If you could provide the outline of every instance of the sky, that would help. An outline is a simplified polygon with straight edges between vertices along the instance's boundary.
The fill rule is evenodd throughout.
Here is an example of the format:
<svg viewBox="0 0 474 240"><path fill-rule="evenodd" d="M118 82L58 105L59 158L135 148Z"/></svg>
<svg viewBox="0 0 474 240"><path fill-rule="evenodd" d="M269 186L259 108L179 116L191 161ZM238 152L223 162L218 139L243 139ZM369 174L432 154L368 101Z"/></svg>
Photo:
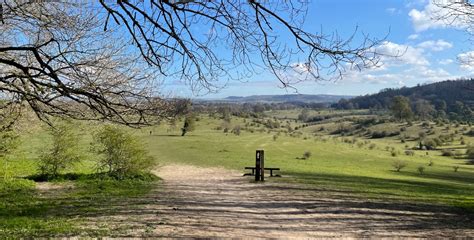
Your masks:
<svg viewBox="0 0 474 240"><path fill-rule="evenodd" d="M381 89L407 87L450 79L458 79L464 77L474 77L474 65L472 61L467 63L461 60L474 56L474 44L465 30L465 24L447 24L432 19L433 13L439 10L429 0L309 0L308 13L305 24L305 29L318 32L323 27L325 32L337 31L341 36L349 36L357 26L360 31L373 37L382 38L386 37L381 45L377 46L377 51L391 55L403 55L397 58L382 57L380 67L346 73L344 77L335 81L304 82L295 85L296 89L288 89L282 88L275 76L268 72L252 76L244 81L231 81L222 89L215 93L203 95L197 95L191 92L188 86L177 81L164 83L163 90L182 97L197 98L224 98L228 96L238 96L299 93L306 94L363 95L379 92ZM282 35L290 40L290 35Z"/></svg>

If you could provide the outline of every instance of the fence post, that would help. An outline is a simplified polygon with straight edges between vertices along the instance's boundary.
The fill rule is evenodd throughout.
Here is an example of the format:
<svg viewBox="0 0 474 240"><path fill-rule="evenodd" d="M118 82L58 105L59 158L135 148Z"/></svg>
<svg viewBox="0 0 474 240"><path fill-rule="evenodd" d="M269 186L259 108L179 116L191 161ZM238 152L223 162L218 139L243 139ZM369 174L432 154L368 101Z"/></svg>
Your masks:
<svg viewBox="0 0 474 240"><path fill-rule="evenodd" d="M256 153L256 157L255 176L255 181L264 181L264 151L262 150L257 150Z"/></svg>

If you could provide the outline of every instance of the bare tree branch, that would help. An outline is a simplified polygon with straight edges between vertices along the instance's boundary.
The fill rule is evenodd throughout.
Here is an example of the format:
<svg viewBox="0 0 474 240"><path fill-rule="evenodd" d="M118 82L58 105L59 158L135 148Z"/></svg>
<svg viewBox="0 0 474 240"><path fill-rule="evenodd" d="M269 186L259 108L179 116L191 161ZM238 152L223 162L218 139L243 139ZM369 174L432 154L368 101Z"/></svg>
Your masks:
<svg viewBox="0 0 474 240"><path fill-rule="evenodd" d="M197 93L217 91L226 81L243 80L256 73L268 70L275 75L283 87L293 87L298 82L310 80L316 81L338 79L348 70L355 68L360 69L377 65L378 55L373 49L384 40L374 39L355 30L353 35L343 39L335 33L311 32L304 29L305 16L308 4L304 1L258 1L254 0L188 1L157 0L143 1L138 0L113 2L101 0L97 3L81 4L62 2L31 2L16 0L9 0L1 4L2 14L0 49L0 89L2 97L18 104L25 104L35 111L39 118L47 121L49 116L67 116L78 119L106 120L136 126L152 122L156 119L169 117L176 113L173 101L164 99L156 92L158 80L184 81Z"/></svg>

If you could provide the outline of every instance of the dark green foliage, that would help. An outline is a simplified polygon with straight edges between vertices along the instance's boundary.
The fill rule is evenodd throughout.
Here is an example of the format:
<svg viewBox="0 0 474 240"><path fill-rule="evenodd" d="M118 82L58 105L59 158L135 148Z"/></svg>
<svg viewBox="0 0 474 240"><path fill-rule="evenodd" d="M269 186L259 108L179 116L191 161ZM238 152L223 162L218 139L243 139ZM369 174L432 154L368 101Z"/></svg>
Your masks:
<svg viewBox="0 0 474 240"><path fill-rule="evenodd" d="M449 156L447 157L453 156L455 155L453 151L448 149L443 149L442 152L442 156Z"/></svg>
<svg viewBox="0 0 474 240"><path fill-rule="evenodd" d="M472 129L468 132L464 134L468 136L474 137L474 129Z"/></svg>
<svg viewBox="0 0 474 240"><path fill-rule="evenodd" d="M466 154L469 159L474 159L474 146L469 146L467 149Z"/></svg>
<svg viewBox="0 0 474 240"><path fill-rule="evenodd" d="M183 127L181 128L182 132L182 135L180 136L184 136L187 132L191 132L191 131L195 130L195 123L196 117L190 114L185 117L185 118Z"/></svg>
<svg viewBox="0 0 474 240"><path fill-rule="evenodd" d="M451 80L407 88L403 87L398 89L385 89L376 94L362 96L347 100L355 107L361 109L388 109L392 106L389 100L397 96L403 96L411 99L415 105L416 115L421 118L427 118L435 116L439 118L449 118L455 120L463 120L471 122L474 121L474 114L472 110L474 107L474 95L471 90L474 89L474 79L466 80ZM342 108L337 104L332 105L337 108ZM422 106L428 106L427 110ZM421 100L417 107L418 100Z"/></svg>
<svg viewBox="0 0 474 240"><path fill-rule="evenodd" d="M433 160L430 159L428 165L429 166L431 167L435 165L434 164Z"/></svg>
<svg viewBox="0 0 474 240"><path fill-rule="evenodd" d="M19 142L18 139L18 135L12 130L11 129L7 129L0 132L0 159L5 157L13 153L18 146Z"/></svg>
<svg viewBox="0 0 474 240"><path fill-rule="evenodd" d="M435 150L438 145L438 141L440 140L430 139L426 139L423 141L423 145L426 149L427 150Z"/></svg>
<svg viewBox="0 0 474 240"><path fill-rule="evenodd" d="M424 174L425 167L423 166L419 166L417 169L421 176L422 175Z"/></svg>
<svg viewBox="0 0 474 240"><path fill-rule="evenodd" d="M312 155L310 151L305 151L303 155L303 159L309 159Z"/></svg>
<svg viewBox="0 0 474 240"><path fill-rule="evenodd" d="M154 164L154 159L147 152L139 141L129 133L122 129L111 125L106 125L98 132L94 136L95 143L93 149L101 157L98 163L98 170L105 170L110 175L122 179L129 175L134 175L148 172Z"/></svg>

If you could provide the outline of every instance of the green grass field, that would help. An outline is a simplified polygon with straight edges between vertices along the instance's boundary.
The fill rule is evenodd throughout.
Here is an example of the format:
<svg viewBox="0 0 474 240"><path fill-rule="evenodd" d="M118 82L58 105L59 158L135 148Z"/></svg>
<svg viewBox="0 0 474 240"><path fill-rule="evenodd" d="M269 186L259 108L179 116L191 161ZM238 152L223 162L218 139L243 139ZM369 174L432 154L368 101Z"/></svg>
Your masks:
<svg viewBox="0 0 474 240"><path fill-rule="evenodd" d="M142 134L147 143L152 154L156 156L160 164L175 163L182 163L205 166L220 166L243 171L243 166L253 166L255 149L265 149L266 166L281 167L284 177L278 181L292 181L315 185L322 188L347 190L365 197L389 198L412 201L434 202L454 206L459 206L474 210L474 166L468 165L466 159L457 159L440 156L440 152L430 151L428 156L425 151L415 151L415 156L407 156L403 153L404 145L398 140L392 138L369 140L378 146L370 151L367 143L360 147L355 144L344 143L341 137L303 137L292 137L282 134L274 141L273 137L274 133L254 133L244 132L239 136L230 133L226 134L221 131L212 130L212 126L218 124L215 120L209 121L203 120L198 123L197 130L184 137L179 136L178 132L167 132L165 128L156 128L151 136L145 129ZM394 171L392 164L397 158L407 162L407 167L400 172ZM395 157L391 156L391 152L385 150L386 146L394 147L401 153ZM307 160L300 159L305 151L310 151L313 155ZM425 166L425 173L421 176L417 170L419 166ZM458 172L453 172L453 166L460 166ZM434 166L427 166L431 160ZM413 142L408 144L417 145Z"/></svg>
<svg viewBox="0 0 474 240"><path fill-rule="evenodd" d="M328 127L337 123L324 123L299 129L302 133L297 137L273 131L242 131L239 136L216 129L223 121L201 116L195 130L182 137L178 129L170 130L170 126L163 124L159 126L129 130L142 140L151 154L156 158L157 166L168 164L179 163L203 166L217 166L244 171L243 167L254 165L255 149L265 149L265 166L282 168L282 178L273 178L268 181L285 181L302 184L308 184L323 190L343 191L356 197L365 198L389 199L393 201L434 203L474 211L474 166L469 164L466 158L442 157L440 151L416 151L414 156L404 155L405 145L416 146L417 141L400 142L398 136L379 139L367 139L363 137L329 135L329 131L317 131L322 126ZM59 191L53 196L44 197L35 187L35 182L24 178L37 173L37 156L49 141L49 137L43 130L35 130L22 135L20 149L7 160L1 160L1 173L4 177L0 181L0 224L2 228L0 236L21 236L49 234L72 234L85 229L79 229L82 218L79 212L103 211L104 207L96 202L125 201L130 197L136 197L157 186L156 182L142 181L130 181L122 182L84 178L77 181L74 188ZM93 154L89 153L91 134L97 124L83 124L78 125L81 129L82 139L79 143L83 152L83 161L67 172L79 174L90 174L95 172ZM408 165L399 172L395 171L392 165L395 160L405 161ZM244 126L250 119L241 119L234 117L231 124ZM416 124L406 130L408 134L414 135L422 128ZM456 139L451 145L442 147L460 148L463 152L463 146ZM76 215L64 214L65 206L69 209L73 208ZM385 128L400 128L396 123L386 123ZM311 152L311 158L303 160L302 156L305 151ZM91 230L91 235L103 233L106 229ZM372 126L373 130L384 129L384 125ZM420 165L424 167L424 175L417 172ZM453 166L459 166L458 172L453 172ZM474 142L472 138L466 137L466 141ZM435 129L441 133L445 127ZM396 156L391 156L393 151L397 152Z"/></svg>

